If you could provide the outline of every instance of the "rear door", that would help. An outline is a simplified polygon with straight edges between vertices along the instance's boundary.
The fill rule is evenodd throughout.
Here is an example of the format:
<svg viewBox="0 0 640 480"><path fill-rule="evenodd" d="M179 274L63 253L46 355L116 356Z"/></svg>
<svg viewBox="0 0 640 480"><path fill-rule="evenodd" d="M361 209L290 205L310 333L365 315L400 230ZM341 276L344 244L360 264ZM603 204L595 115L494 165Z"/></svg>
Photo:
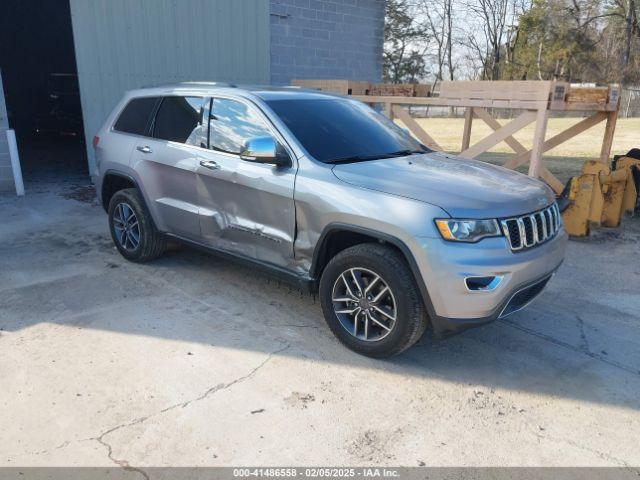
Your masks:
<svg viewBox="0 0 640 480"><path fill-rule="evenodd" d="M146 136L137 139L132 157L132 166L143 180L144 188L160 230L196 241L200 241L200 226L198 210L198 198L196 186L196 170L198 163L198 149L206 145L206 137L202 136L203 97L181 96L164 96L157 107L156 113Z"/></svg>
<svg viewBox="0 0 640 480"><path fill-rule="evenodd" d="M211 100L209 112L204 115L208 118L209 150L201 150L197 172L201 211L200 217L203 240L209 245L283 267L289 266L293 258L293 245L295 230L294 187L296 164L295 158L292 166L284 168L241 160L239 155L241 148L249 138L270 135L283 143L278 133L259 109L248 100L218 97Z"/></svg>

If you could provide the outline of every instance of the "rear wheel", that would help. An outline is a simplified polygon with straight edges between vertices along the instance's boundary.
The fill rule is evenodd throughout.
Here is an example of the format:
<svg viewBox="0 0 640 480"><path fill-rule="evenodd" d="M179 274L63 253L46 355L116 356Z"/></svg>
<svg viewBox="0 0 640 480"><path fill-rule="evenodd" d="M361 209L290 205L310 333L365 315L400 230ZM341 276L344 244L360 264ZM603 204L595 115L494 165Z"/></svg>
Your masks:
<svg viewBox="0 0 640 480"><path fill-rule="evenodd" d="M162 255L166 248L166 238L156 230L150 215L146 208L138 191L134 188L117 191L110 200L108 211L110 231L113 240L120 253L128 260L136 262L146 262L154 259Z"/></svg>
<svg viewBox="0 0 640 480"><path fill-rule="evenodd" d="M399 353L411 346L421 337L427 327L427 314L410 270L402 256L393 248L378 244L368 243L354 246L341 252L332 259L324 270L320 284L320 296L325 319L333 332L341 342L356 352L373 357L388 357Z"/></svg>

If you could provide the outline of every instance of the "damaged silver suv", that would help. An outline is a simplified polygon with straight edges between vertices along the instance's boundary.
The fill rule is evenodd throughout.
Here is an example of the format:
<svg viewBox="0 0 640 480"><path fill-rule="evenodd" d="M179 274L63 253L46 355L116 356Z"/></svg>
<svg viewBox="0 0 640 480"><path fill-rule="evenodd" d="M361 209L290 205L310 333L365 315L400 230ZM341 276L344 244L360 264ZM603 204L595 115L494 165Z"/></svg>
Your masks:
<svg viewBox="0 0 640 480"><path fill-rule="evenodd" d="M563 259L567 239L553 193L545 184L510 170L429 150L384 116L364 104L348 98L294 88L239 87L209 83L189 83L127 92L94 139L97 190L108 216L111 235L120 253L128 260L144 263L163 254L168 239L175 239L265 269L319 295L326 322L337 338L352 350L377 358L398 354L415 343L429 326L437 336L449 335L509 315L525 306L541 292Z"/></svg>

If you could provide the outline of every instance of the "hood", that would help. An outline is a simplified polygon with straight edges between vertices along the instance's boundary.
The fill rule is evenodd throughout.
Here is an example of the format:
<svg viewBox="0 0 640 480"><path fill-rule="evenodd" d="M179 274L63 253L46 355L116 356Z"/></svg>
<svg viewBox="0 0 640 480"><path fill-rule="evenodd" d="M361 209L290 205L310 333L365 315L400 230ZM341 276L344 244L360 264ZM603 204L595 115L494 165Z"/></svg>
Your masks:
<svg viewBox="0 0 640 480"><path fill-rule="evenodd" d="M455 218L502 218L524 214L544 208L555 200L555 196L549 187L542 182L517 172L476 160L470 160L435 152L425 154L338 165L333 168L333 172L340 180L356 186L422 201L442 208Z"/></svg>

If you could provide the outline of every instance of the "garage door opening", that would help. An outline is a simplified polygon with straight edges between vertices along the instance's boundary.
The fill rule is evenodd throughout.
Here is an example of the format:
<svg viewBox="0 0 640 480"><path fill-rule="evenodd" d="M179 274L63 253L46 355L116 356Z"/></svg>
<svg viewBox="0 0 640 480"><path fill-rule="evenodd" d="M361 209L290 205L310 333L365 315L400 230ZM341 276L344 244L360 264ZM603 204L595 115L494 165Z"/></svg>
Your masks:
<svg viewBox="0 0 640 480"><path fill-rule="evenodd" d="M0 17L0 71L3 81L9 124L16 132L25 182L30 182L86 178L88 174L84 135L72 30L69 0L4 0Z"/></svg>

